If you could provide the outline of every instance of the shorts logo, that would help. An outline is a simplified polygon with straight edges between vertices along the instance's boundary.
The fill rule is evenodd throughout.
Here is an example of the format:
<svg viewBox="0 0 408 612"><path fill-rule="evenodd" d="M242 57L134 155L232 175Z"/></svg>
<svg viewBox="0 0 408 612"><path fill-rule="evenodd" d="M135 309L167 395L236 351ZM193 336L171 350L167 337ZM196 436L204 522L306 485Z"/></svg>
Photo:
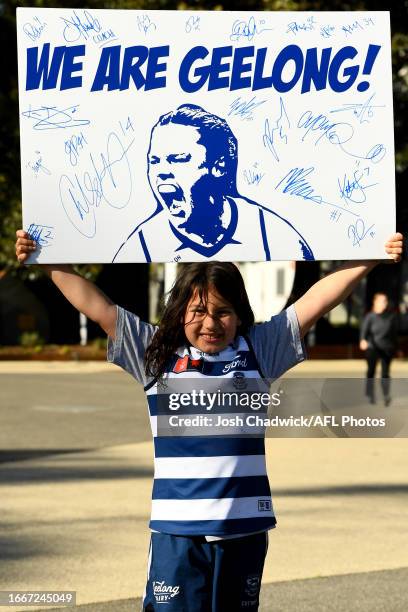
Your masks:
<svg viewBox="0 0 408 612"><path fill-rule="evenodd" d="M180 588L179 586L166 585L164 580L162 581L153 581L153 592L157 603L169 603L170 600L179 594Z"/></svg>
<svg viewBox="0 0 408 612"><path fill-rule="evenodd" d="M241 601L242 607L252 607L257 605L260 588L261 580L261 575L251 575L246 578L244 593L251 599L249 600L245 600Z"/></svg>
<svg viewBox="0 0 408 612"><path fill-rule="evenodd" d="M271 511L271 501L269 500L265 500L259 499L258 502L258 511L261 512Z"/></svg>

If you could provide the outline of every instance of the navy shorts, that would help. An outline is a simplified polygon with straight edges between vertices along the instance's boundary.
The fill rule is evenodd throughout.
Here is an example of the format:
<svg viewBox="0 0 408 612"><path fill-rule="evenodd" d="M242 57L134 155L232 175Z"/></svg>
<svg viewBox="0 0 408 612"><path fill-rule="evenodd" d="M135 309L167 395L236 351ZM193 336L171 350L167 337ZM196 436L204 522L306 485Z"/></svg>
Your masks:
<svg viewBox="0 0 408 612"><path fill-rule="evenodd" d="M161 533L152 533L149 554L148 576L143 606L143 612L156 612L162 610L166 612L234 612L245 610L258 610L261 580L268 543L268 531L237 538L207 542L203 536L178 536Z"/></svg>

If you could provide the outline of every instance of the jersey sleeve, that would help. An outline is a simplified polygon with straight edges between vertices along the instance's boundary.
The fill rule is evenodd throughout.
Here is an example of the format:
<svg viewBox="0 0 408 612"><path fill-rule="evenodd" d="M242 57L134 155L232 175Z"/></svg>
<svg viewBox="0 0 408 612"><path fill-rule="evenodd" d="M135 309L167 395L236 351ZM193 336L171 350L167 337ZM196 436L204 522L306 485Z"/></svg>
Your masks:
<svg viewBox="0 0 408 612"><path fill-rule="evenodd" d="M294 305L292 305L278 315L272 317L269 321L252 327L249 334L249 338L251 342L260 367L263 374L266 378L274 379L278 378L295 365L306 359L306 353L304 345L300 335L300 329Z"/></svg>
<svg viewBox="0 0 408 612"><path fill-rule="evenodd" d="M144 357L147 346L149 345L157 328L150 324L141 321L137 315L117 306L117 315L116 332L115 341L108 336L107 360L119 366L134 377L136 380L145 386L149 381L145 374L144 361Z"/></svg>

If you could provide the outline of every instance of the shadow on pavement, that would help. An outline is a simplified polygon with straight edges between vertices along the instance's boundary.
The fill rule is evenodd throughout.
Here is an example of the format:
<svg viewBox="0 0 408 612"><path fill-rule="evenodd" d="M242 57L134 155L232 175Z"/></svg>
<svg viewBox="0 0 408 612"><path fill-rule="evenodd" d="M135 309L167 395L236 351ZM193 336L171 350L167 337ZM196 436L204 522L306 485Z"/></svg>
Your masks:
<svg viewBox="0 0 408 612"><path fill-rule="evenodd" d="M58 465L58 461L53 465L35 465L23 464L15 465L10 460L5 469L0 471L0 485L63 482L87 480L125 479L153 477L153 468L147 467L124 467L122 458L85 456L81 456L76 449L75 456L67 458L68 465ZM273 488L274 497L307 497L333 495L378 495L382 494L395 495L408 494L408 484L404 483L361 484L338 486L283 488ZM34 452L34 457L25 457L25 459L51 456L50 452L40 451L27 451L27 454ZM68 455L71 451L52 451L54 455L59 456L63 454ZM115 467L115 461L119 464Z"/></svg>
<svg viewBox="0 0 408 612"><path fill-rule="evenodd" d="M0 450L0 464L41 458L54 455L60 455L64 454L88 452L92 450L87 448L81 449L76 448L72 449L32 449L22 450L18 449Z"/></svg>
<svg viewBox="0 0 408 612"><path fill-rule="evenodd" d="M72 482L84 480L112 480L153 477L153 470L150 468L140 468L136 467L126 468L122 465L118 467L106 467L106 459L100 459L99 461L104 463L104 467L98 467L97 460L93 458L89 466L83 465L84 460L80 459L80 465L60 466L51 466L43 467L39 466L27 467L23 465L4 470L0 474L0 484L10 485L15 484L49 483L62 482Z"/></svg>
<svg viewBox="0 0 408 612"><path fill-rule="evenodd" d="M323 577L265 584L262 588L259 612L392 612L405 612L408 608L408 596L406 586L408 579L408 568L402 568L391 570ZM66 608L68 611L95 612L138 612L141 608L141 598L130 599L90 604ZM56 612L58 609L45 609L40 612Z"/></svg>
<svg viewBox="0 0 408 612"><path fill-rule="evenodd" d="M274 496L291 497L299 496L304 497L312 496L339 495L354 495L401 494L408 494L408 484L385 484L381 483L365 485L363 484L338 486L294 488L288 489L273 489Z"/></svg>

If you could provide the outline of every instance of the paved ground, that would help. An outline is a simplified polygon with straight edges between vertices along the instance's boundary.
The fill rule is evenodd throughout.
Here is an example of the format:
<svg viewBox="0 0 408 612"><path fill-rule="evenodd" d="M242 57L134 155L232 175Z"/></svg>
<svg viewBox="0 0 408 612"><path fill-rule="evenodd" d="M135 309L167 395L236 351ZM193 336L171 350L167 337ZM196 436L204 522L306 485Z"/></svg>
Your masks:
<svg viewBox="0 0 408 612"><path fill-rule="evenodd" d="M364 612L406 612L407 604L406 588L408 577L408 568L378 572L360 573L303 580L268 583L263 586L261 599L260 612L286 612L290 611L303 612L337 612L341 610ZM84 612L133 612L140 609L141 599L129 599L81 606L74 609Z"/></svg>
<svg viewBox="0 0 408 612"><path fill-rule="evenodd" d="M2 363L0 369L0 590L77 590L77 609L92 612L137 610L145 579L145 562L149 536L147 528L152 471L151 446L143 396L140 388L125 374L105 364L38 364ZM267 456L279 527L271 534L262 595L262 611L392 611L408 610L407 582L408 574L408 468L406 438L343 439L324 437L304 439L267 439ZM363 372L363 362L310 362L297 368L297 375L313 377L356 376ZM408 363L395 363L394 376L408 377Z"/></svg>

